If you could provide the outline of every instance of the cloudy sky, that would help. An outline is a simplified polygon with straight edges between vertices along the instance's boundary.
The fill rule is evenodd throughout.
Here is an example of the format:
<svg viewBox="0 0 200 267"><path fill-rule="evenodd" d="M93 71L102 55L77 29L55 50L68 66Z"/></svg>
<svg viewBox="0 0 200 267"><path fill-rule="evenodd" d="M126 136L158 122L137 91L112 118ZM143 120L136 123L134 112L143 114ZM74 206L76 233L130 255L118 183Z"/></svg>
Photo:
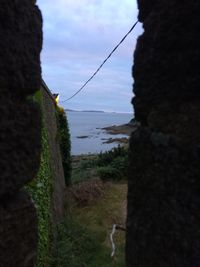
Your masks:
<svg viewBox="0 0 200 267"><path fill-rule="evenodd" d="M54 1L44 0L38 0L37 3L42 11L44 23L43 28L44 38L42 55L41 57L43 78L52 92L60 94L60 102L68 98L76 92L95 71L112 50L128 31L137 19L137 7L136 0L58 0ZM138 24L135 29L113 55L91 82L86 86L82 92L68 102L61 103L64 108L82 110L99 110L125 112L132 112L132 107L130 103L132 95L132 79L131 75L132 59L133 52L138 35L142 32L141 25Z"/></svg>

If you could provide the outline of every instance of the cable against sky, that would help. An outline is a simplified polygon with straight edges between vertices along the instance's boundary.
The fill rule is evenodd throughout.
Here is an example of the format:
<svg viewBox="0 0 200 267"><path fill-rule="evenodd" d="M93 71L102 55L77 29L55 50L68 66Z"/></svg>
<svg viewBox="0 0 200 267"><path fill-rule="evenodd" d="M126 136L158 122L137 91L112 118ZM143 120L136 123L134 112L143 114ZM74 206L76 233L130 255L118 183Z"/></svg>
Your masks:
<svg viewBox="0 0 200 267"><path fill-rule="evenodd" d="M102 63L99 67L94 73L83 85L83 86L70 97L62 101L59 101L63 103L72 99L73 98L84 89L84 88L94 77L100 70L107 61L117 49L124 41L128 35L132 32L136 25L137 25L138 21L136 21L131 28L125 35L121 40L115 47L107 57Z"/></svg>

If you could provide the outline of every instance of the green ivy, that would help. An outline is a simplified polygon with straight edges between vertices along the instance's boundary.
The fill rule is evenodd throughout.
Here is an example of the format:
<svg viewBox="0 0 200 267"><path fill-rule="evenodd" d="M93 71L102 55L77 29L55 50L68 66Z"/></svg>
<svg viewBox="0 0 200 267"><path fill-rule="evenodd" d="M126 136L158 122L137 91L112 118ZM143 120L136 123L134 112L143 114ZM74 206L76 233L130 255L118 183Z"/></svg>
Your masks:
<svg viewBox="0 0 200 267"><path fill-rule="evenodd" d="M65 182L66 186L69 186L71 183L71 173L72 169L71 164L71 149L70 136L67 118L65 112L63 108L57 106L56 112L57 118L57 122L59 137L60 148L62 157L62 162L64 173L65 178Z"/></svg>
<svg viewBox="0 0 200 267"><path fill-rule="evenodd" d="M37 262L35 267L46 267L50 266L51 258L51 243L52 235L51 212L52 206L51 208L52 196L52 175L50 163L50 154L48 140L48 135L45 126L44 118L43 117L42 126L42 130L41 134L42 140L42 146L41 159L39 171L37 177L26 187L32 197L36 207L38 219L38 245ZM42 96L37 96L37 101L40 102Z"/></svg>
<svg viewBox="0 0 200 267"><path fill-rule="evenodd" d="M52 250L53 230L51 214L52 208L52 177L52 172L50 162L50 153L48 135L47 130L45 126L45 120L42 108L42 96L40 90L31 98L29 98L29 101L33 101L39 103L41 108L42 116L42 123L41 138L42 146L40 166L37 177L30 183L25 187L30 194L35 204L37 212L38 222L38 243L37 262L35 267L50 267L52 260ZM69 185L71 182L71 162L70 151L71 147L70 142L70 138L66 116L64 110L61 108L57 107L56 113L58 126L59 138L63 165L66 185Z"/></svg>

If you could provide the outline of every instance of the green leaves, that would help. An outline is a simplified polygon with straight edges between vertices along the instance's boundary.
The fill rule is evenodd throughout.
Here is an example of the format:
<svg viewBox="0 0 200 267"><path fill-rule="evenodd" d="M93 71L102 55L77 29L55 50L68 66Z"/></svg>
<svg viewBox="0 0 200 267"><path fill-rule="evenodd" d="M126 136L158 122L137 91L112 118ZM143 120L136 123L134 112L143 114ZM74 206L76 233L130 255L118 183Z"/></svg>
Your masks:
<svg viewBox="0 0 200 267"><path fill-rule="evenodd" d="M51 250L50 252L51 244L52 233L51 214L52 188L52 175L50 163L50 155L47 131L45 127L44 119L43 117L42 126L42 149L40 163L40 167L36 178L32 181L30 183L26 188L30 194L35 204L37 210L38 222L38 247L37 262L35 267L46 267L50 266L51 258ZM37 93L35 100L41 104L41 94Z"/></svg>
<svg viewBox="0 0 200 267"><path fill-rule="evenodd" d="M71 164L71 146L69 129L66 115L64 109L57 107L56 112L57 117L58 135L60 147L62 158L62 162L64 173L65 178L65 182L66 186L69 186L71 183L71 173L72 169Z"/></svg>
<svg viewBox="0 0 200 267"><path fill-rule="evenodd" d="M128 151L124 147L118 146L118 147L106 152L102 153L100 153L97 159L97 164L98 168L97 169L97 173L99 176L103 181L110 180L117 181L121 179L123 179L127 177L128 159Z"/></svg>

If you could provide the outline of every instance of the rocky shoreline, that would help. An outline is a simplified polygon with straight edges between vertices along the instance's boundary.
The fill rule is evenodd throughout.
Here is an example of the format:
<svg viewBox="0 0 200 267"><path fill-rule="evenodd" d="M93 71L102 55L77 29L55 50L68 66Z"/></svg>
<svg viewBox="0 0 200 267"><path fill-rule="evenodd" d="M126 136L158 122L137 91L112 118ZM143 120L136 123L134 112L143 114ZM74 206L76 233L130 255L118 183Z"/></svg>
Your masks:
<svg viewBox="0 0 200 267"><path fill-rule="evenodd" d="M130 123L126 123L128 124L118 125L114 125L107 127L102 128L102 130L108 131L106 132L109 134L115 135L122 134L130 136L133 131L137 129L137 125Z"/></svg>
<svg viewBox="0 0 200 267"><path fill-rule="evenodd" d="M130 123L119 125L114 125L102 128L97 128L104 131L106 131L106 133L110 135L115 135L116 137L112 138L114 137L103 138L102 140L103 144L117 143L123 145L128 144L130 135L134 131L138 128L138 124L134 122L130 122ZM81 139L90 138L91 136L84 135L82 136L77 136L77 138ZM117 137L117 135L125 135L122 137Z"/></svg>
<svg viewBox="0 0 200 267"><path fill-rule="evenodd" d="M128 124L118 125L114 125L107 127L101 128L101 129L106 131L108 134L113 135L117 135L122 134L120 135L125 135L128 137L116 137L114 138L110 137L106 139L102 139L105 140L103 143L107 143L107 144L115 142L121 144L128 144L129 140L129 138L132 132L136 130L138 127L137 123L126 123Z"/></svg>

